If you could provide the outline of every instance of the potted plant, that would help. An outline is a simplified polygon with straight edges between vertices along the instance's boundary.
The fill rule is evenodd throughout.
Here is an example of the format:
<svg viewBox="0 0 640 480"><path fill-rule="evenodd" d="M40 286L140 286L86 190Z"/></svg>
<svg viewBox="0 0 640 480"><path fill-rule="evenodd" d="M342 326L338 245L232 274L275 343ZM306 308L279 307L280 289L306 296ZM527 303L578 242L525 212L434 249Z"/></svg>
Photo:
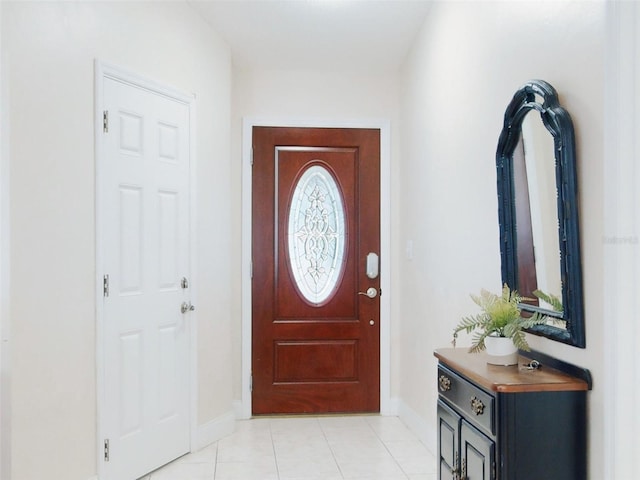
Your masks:
<svg viewBox="0 0 640 480"><path fill-rule="evenodd" d="M471 295L472 300L483 310L479 314L463 317L454 330L452 343L455 347L459 332L474 333L469 351L473 353L487 349L489 363L504 365L510 365L517 364L517 353L518 349L529 351L530 349L523 330L535 325L547 323L548 319L545 315L535 313L527 317L523 317L519 305L526 298L519 295L517 291L510 289L505 283L499 296L483 289L479 296ZM533 292L538 297L540 292Z"/></svg>

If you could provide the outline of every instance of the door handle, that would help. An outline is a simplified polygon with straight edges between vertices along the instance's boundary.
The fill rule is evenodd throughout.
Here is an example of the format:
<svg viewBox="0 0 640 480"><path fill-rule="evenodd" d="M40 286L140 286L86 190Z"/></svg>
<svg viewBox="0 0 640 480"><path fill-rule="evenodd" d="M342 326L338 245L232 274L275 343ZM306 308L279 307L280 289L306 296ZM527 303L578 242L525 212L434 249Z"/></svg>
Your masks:
<svg viewBox="0 0 640 480"><path fill-rule="evenodd" d="M358 292L358 295L364 295L372 299L376 297L378 293L377 289L374 287L369 287L366 292Z"/></svg>
<svg viewBox="0 0 640 480"><path fill-rule="evenodd" d="M181 313L184 314L188 312L193 311L195 310L195 306L190 303L184 302L181 305Z"/></svg>

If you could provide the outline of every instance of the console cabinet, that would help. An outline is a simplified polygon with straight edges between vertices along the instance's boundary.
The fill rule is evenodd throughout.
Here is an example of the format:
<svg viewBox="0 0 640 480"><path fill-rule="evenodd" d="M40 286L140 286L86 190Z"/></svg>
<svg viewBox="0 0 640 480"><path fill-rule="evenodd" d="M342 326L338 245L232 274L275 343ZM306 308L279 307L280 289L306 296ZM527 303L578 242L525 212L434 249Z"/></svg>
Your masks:
<svg viewBox="0 0 640 480"><path fill-rule="evenodd" d="M506 367L487 364L485 353L470 354L464 349L442 349L434 351L438 361L437 386L439 394L437 411L438 429L439 480L583 480L587 478L587 463L586 459L587 439L586 410L587 393L591 386L591 379L588 371L564 363L541 354L531 354L532 358L520 356L519 365ZM540 368L529 369L532 359L540 363Z"/></svg>

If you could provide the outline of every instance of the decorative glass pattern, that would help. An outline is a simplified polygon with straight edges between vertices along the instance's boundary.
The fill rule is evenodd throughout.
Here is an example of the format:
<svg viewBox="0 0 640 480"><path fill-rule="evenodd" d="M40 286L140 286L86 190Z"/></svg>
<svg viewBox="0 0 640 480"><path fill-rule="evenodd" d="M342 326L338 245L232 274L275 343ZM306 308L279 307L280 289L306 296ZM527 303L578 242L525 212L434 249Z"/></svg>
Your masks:
<svg viewBox="0 0 640 480"><path fill-rule="evenodd" d="M295 187L291 203L288 225L288 251L291 268L298 289L307 301L319 306L328 299L334 290L340 278L344 255L346 234L345 215L340 190L333 177L327 169L319 165L313 165L304 172Z"/></svg>

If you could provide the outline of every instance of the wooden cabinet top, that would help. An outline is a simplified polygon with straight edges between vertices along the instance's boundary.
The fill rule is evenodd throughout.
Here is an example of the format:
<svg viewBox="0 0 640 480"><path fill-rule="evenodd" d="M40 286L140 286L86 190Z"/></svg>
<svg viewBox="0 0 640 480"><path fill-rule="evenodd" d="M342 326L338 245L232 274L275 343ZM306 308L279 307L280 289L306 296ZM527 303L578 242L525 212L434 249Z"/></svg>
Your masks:
<svg viewBox="0 0 640 480"><path fill-rule="evenodd" d="M524 366L530 363L531 358L520 355L518 365L508 366L491 365L486 362L486 352L468 353L467 348L444 348L435 350L434 355L444 364L457 371L487 390L504 393L556 391L585 391L590 389L589 383L585 380L556 369L542 362L539 369L528 369Z"/></svg>

